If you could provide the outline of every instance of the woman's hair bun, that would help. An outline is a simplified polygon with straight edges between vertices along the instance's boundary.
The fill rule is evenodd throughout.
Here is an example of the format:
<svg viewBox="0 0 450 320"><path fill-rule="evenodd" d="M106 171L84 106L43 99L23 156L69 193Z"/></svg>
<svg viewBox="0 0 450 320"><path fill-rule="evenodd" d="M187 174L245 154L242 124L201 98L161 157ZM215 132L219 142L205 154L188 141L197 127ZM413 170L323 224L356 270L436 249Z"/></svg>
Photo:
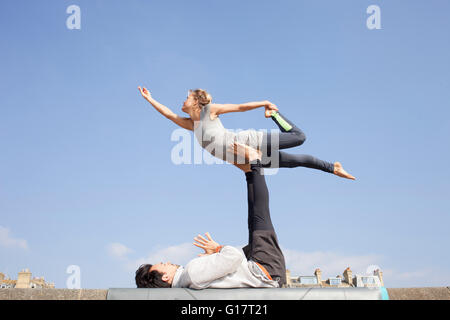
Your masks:
<svg viewBox="0 0 450 320"><path fill-rule="evenodd" d="M195 89L193 90L189 90L189 92L193 93L194 97L198 103L200 108L212 102L212 97L206 90L200 89Z"/></svg>

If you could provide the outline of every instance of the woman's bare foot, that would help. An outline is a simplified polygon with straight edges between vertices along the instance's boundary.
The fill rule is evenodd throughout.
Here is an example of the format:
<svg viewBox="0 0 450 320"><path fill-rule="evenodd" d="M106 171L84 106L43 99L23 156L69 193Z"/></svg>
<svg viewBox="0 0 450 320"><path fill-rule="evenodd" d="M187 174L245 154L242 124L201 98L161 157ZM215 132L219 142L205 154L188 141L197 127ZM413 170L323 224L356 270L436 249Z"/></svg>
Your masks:
<svg viewBox="0 0 450 320"><path fill-rule="evenodd" d="M245 172L249 172L251 171L251 167L250 164L241 164L233 163L233 165L234 165L238 168Z"/></svg>
<svg viewBox="0 0 450 320"><path fill-rule="evenodd" d="M335 162L334 165L334 174L339 176L345 178L353 180L356 180L356 178L345 171L342 166L340 162Z"/></svg>

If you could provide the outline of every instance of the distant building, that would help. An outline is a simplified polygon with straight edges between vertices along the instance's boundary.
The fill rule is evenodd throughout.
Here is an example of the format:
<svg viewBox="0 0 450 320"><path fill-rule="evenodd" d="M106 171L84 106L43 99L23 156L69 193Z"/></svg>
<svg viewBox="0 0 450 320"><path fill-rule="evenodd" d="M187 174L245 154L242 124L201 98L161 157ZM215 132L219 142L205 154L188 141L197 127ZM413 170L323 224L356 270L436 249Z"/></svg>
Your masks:
<svg viewBox="0 0 450 320"><path fill-rule="evenodd" d="M375 270L373 275L357 275L353 277L351 269L349 267L344 270L343 276L338 275L335 277L331 277L325 280L322 279L322 272L319 268L315 270L314 275L296 276L292 276L289 270L286 270L286 274L287 282L286 287L384 287L384 284L381 270Z"/></svg>
<svg viewBox="0 0 450 320"><path fill-rule="evenodd" d="M354 281L356 286L359 287L384 287L383 277L382 276L382 272L378 269L373 272L373 275L356 275Z"/></svg>
<svg viewBox="0 0 450 320"><path fill-rule="evenodd" d="M31 278L31 272L27 269L25 269L20 272L19 271L17 280L13 280L9 278L5 278L5 274L0 272L0 288L55 288L54 283L49 283L45 282L44 277L36 278Z"/></svg>

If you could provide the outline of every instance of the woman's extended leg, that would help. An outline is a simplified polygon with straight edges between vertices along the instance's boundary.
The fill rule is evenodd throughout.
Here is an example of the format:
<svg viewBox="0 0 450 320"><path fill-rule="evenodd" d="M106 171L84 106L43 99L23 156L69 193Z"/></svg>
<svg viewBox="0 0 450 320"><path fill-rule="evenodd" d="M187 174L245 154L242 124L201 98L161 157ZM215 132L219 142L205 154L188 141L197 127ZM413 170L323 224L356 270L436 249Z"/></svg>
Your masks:
<svg viewBox="0 0 450 320"><path fill-rule="evenodd" d="M339 162L331 163L306 154L293 154L281 151L278 151L278 166L274 162L269 160L269 158L263 158L263 167L268 168L292 168L301 166L315 169L334 174L344 178L355 180L355 178L344 170L342 166Z"/></svg>
<svg viewBox="0 0 450 320"><path fill-rule="evenodd" d="M263 162L263 167L270 168L293 168L301 166L320 170L331 173L334 173L334 164L317 158L310 155L304 154L293 154L281 151L278 151L278 167L274 162L266 163Z"/></svg>
<svg viewBox="0 0 450 320"><path fill-rule="evenodd" d="M302 154L291 154L278 150L301 145L306 139L306 137L302 130L297 127L285 117L278 112L272 112L271 117L277 125L281 132L275 135L270 133L264 134L262 142L263 160L262 158L263 167L268 168L292 168L301 166L320 170L338 175L338 176L354 180L355 178L344 170L342 166L339 162L332 163L324 161L310 155ZM278 154L278 165L270 162L273 160L272 153L276 158Z"/></svg>

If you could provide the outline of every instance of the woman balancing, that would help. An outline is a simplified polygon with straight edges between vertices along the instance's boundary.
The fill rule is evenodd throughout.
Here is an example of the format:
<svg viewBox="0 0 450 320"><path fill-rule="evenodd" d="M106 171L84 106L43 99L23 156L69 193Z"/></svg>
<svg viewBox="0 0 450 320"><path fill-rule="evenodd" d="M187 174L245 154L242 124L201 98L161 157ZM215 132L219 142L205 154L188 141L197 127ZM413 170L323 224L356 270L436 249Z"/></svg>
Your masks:
<svg viewBox="0 0 450 320"><path fill-rule="evenodd" d="M266 168L281 168L306 167L320 170L331 173L344 178L355 180L353 176L346 172L339 162L332 163L318 159L310 155L289 153L279 150L300 146L306 138L304 133L278 111L277 107L269 101L255 102L240 104L213 104L211 95L202 89L190 90L182 108L183 112L187 113L190 117L181 117L154 99L146 88L137 87L141 94L158 111L164 116L183 128L193 131L200 145L213 155L242 169L244 163L242 159L236 160L235 154L230 151L229 147L235 142L248 145L258 150L268 151L262 157L262 166ZM272 137L273 133L253 130L235 131L225 129L218 116L225 113L248 111L260 107L265 107L265 117L273 120L281 131L276 133L276 137Z"/></svg>

